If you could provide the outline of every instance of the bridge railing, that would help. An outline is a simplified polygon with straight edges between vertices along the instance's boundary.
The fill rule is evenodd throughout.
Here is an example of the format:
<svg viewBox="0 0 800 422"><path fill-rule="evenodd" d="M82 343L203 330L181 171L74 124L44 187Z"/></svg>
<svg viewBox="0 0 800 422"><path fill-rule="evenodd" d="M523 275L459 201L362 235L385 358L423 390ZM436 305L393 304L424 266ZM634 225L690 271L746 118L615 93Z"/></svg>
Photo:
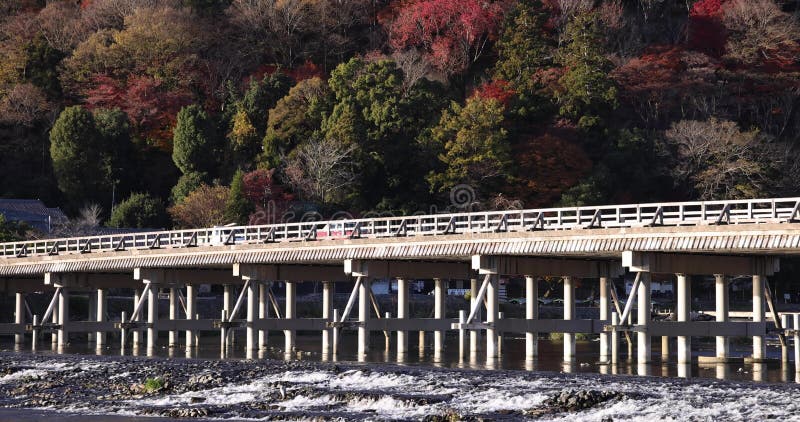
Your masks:
<svg viewBox="0 0 800 422"><path fill-rule="evenodd" d="M0 256L5 258L122 251L136 249L183 248L206 246L226 246L262 243L388 237L436 236L541 230L560 230L660 226L685 226L719 224L749 224L800 221L800 197L772 199L663 203L475 212L291 223L267 225L223 227L40 240L0 244Z"/></svg>

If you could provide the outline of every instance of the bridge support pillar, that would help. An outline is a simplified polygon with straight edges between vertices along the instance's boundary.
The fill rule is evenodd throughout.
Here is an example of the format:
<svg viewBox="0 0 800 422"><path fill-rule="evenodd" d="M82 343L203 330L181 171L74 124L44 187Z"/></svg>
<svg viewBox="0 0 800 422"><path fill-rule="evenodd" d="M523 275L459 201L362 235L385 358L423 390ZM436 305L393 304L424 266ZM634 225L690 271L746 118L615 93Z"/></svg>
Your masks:
<svg viewBox="0 0 800 422"><path fill-rule="evenodd" d="M792 328L796 331L793 337L794 343L794 361L795 369L796 373L800 373L800 314L794 313L792 316Z"/></svg>
<svg viewBox="0 0 800 422"><path fill-rule="evenodd" d="M434 293L434 318L439 319L443 319L445 316L445 302L447 283L445 280L438 278L434 280L435 284ZM434 332L434 354L441 354L444 348L444 343L445 331L438 330Z"/></svg>
<svg viewBox="0 0 800 422"><path fill-rule="evenodd" d="M25 294L18 291L15 295L15 315L14 313L15 320L15 324L25 324ZM20 345L24 343L24 334L15 334L15 344Z"/></svg>
<svg viewBox="0 0 800 422"><path fill-rule="evenodd" d="M56 303L55 303L51 318L51 323L57 325L59 322L59 308L58 303L60 300L60 298L56 298ZM55 347L58 343L58 332L54 330L51 334L51 347Z"/></svg>
<svg viewBox="0 0 800 422"><path fill-rule="evenodd" d="M259 299L258 297L259 305L259 319L262 320L268 318L269 314L268 291L270 287L270 282L261 282L259 285ZM258 335L258 345L260 350L266 350L268 343L268 334L267 330L259 330Z"/></svg>
<svg viewBox="0 0 800 422"><path fill-rule="evenodd" d="M97 313L97 305L96 298L91 289L87 294L87 304L88 310L87 321L91 322L96 321ZM96 332L87 332L87 340L88 344L92 346L96 346Z"/></svg>
<svg viewBox="0 0 800 422"><path fill-rule="evenodd" d="M641 281L639 285L639 289L637 294L638 298L638 307L637 324L641 331L637 332L637 364L643 364L651 362L651 338L649 330L651 315L651 274L644 271L641 275Z"/></svg>
<svg viewBox="0 0 800 422"><path fill-rule="evenodd" d="M499 318L498 287L498 274L490 274L490 277L486 292L487 304L487 315L486 319L488 326L486 330L486 354L487 360L493 360L499 357L498 342L498 331L495 325Z"/></svg>
<svg viewBox="0 0 800 422"><path fill-rule="evenodd" d="M255 280L251 280L247 287L246 332L246 354L251 357L253 353L257 348L257 335L254 325L258 311L257 305L258 293L258 284Z"/></svg>
<svg viewBox="0 0 800 422"><path fill-rule="evenodd" d="M148 291L147 306L148 304L147 313L147 352L150 356L155 350L157 342L158 332L157 324L158 322L158 283L154 280L149 280L151 285Z"/></svg>
<svg viewBox="0 0 800 422"><path fill-rule="evenodd" d="M469 349L471 354L478 352L481 331L474 329L470 330L469 339ZM470 309L474 309L477 302L477 298L479 291L479 280L473 277L470 281ZM478 322L482 320L482 314L481 310L483 306L482 303L475 314L475 318Z"/></svg>
<svg viewBox="0 0 800 422"><path fill-rule="evenodd" d="M406 278L401 277L397 279L398 293L397 304L397 319L406 319L408 315L409 304L408 299L408 283ZM408 332L405 330L401 330L397 332L397 350L398 360L403 360L408 351Z"/></svg>
<svg viewBox="0 0 800 422"><path fill-rule="evenodd" d="M724 275L715 273L716 322L728 322L729 302L729 279ZM729 338L725 336L716 336L716 356L719 361L727 361L729 354Z"/></svg>
<svg viewBox="0 0 800 422"><path fill-rule="evenodd" d="M526 319L531 320L538 319L538 284L536 279L532 276L526 274L525 278L526 284ZM538 354L538 333L530 331L526 333L526 360L533 360Z"/></svg>
<svg viewBox="0 0 800 422"><path fill-rule="evenodd" d="M753 322L764 322L764 277L761 275L752 275L752 284ZM752 356L754 360L764 360L766 350L763 336L753 336L753 354Z"/></svg>
<svg viewBox="0 0 800 422"><path fill-rule="evenodd" d="M608 277L600 277L599 282L599 318L603 324L610 324L610 310ZM600 346L599 361L602 363L610 363L611 345L610 333L604 331L600 333Z"/></svg>
<svg viewBox="0 0 800 422"><path fill-rule="evenodd" d="M358 335L358 357L361 358L366 355L366 354L369 349L370 333L367 325L370 318L370 302L369 297L371 290L371 279L368 277L363 277L359 287L358 300L358 316L359 320Z"/></svg>
<svg viewBox="0 0 800 422"><path fill-rule="evenodd" d="M233 286L229 284L225 284L223 287L223 310L229 319L233 308ZM230 329L225 336L224 341L225 348L229 347L234 341L234 330Z"/></svg>
<svg viewBox="0 0 800 422"><path fill-rule="evenodd" d="M575 288L573 276L565 276L563 279L564 288L563 303L563 319L567 321L575 319ZM574 333L563 333L563 358L564 362L572 362L575 358L575 352L576 346Z"/></svg>
<svg viewBox="0 0 800 422"><path fill-rule="evenodd" d="M101 322L106 322L107 295L107 291L104 289L97 289L96 302L97 300L96 313L96 321ZM100 350L104 348L106 343L106 339L107 335L105 331L97 331L95 334L96 345L96 349Z"/></svg>
<svg viewBox="0 0 800 422"><path fill-rule="evenodd" d="M686 322L691 321L691 284L687 275L678 273L677 275L677 321L682 322ZM692 360L691 355L691 336L677 336L677 361L679 365L691 364Z"/></svg>
<svg viewBox="0 0 800 422"><path fill-rule="evenodd" d="M191 320L195 319L197 311L197 290L195 286L191 284L186 284L186 319ZM196 334L194 330L186 329L185 336L186 348L189 349L196 347Z"/></svg>
<svg viewBox="0 0 800 422"><path fill-rule="evenodd" d="M141 332L138 328L134 328L132 332L132 347L137 349L140 345L141 339ZM141 298L143 290L138 288L134 290L133 303L134 309L136 305L137 305ZM141 321L141 313L136 316L135 320L130 322L137 321Z"/></svg>
<svg viewBox="0 0 800 422"><path fill-rule="evenodd" d="M60 326L58 330L58 343L57 341L58 348L67 347L69 334L67 327L69 323L69 291L67 287L62 287L58 299L58 323Z"/></svg>
<svg viewBox="0 0 800 422"><path fill-rule="evenodd" d="M325 281L322 284L323 291L322 292L322 318L329 322L331 321L333 299L334 297L335 284L333 282ZM332 332L330 328L322 329L322 351L323 355L331 354L331 342Z"/></svg>
<svg viewBox="0 0 800 422"><path fill-rule="evenodd" d="M296 283L291 281L285 281L285 319L289 320L296 318ZM285 354L289 354L295 349L295 330L284 330L285 344Z"/></svg>
<svg viewBox="0 0 800 422"><path fill-rule="evenodd" d="M169 317L170 321L174 321L178 318L178 313L177 306L178 308L177 288L172 285L169 289ZM178 346L179 342L178 331L174 330L169 331L168 347L173 348Z"/></svg>

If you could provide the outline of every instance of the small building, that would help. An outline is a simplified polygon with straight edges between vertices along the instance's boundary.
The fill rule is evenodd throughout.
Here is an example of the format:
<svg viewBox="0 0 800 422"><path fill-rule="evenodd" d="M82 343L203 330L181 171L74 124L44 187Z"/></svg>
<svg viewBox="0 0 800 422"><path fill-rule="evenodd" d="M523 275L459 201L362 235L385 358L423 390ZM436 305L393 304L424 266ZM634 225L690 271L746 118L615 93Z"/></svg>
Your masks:
<svg viewBox="0 0 800 422"><path fill-rule="evenodd" d="M40 200L36 199L0 199L0 213L9 221L24 223L46 234L50 234L54 226L67 221L67 217L59 207L52 208L48 207Z"/></svg>

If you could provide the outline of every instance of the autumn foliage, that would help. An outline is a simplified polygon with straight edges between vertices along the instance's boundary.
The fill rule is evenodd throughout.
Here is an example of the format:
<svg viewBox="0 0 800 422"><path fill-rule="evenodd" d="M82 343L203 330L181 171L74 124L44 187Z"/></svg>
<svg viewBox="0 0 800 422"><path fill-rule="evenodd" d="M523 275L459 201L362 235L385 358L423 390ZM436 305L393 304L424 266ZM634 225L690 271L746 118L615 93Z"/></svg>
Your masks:
<svg viewBox="0 0 800 422"><path fill-rule="evenodd" d="M439 70L446 74L457 74L464 73L470 65L480 59L486 49L488 41L496 39L506 6L504 1L467 0L413 0L405 3L389 26L389 42L392 47L398 49L418 48L424 51L430 62Z"/></svg>

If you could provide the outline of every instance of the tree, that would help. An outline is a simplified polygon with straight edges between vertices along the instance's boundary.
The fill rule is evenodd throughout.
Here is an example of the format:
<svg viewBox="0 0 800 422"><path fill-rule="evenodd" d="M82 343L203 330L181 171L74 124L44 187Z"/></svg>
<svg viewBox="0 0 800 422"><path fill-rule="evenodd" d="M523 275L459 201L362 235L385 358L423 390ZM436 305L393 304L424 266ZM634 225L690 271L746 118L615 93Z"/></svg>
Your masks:
<svg viewBox="0 0 800 422"><path fill-rule="evenodd" d="M168 217L162 200L154 197L146 193L133 193L125 200L115 207L107 224L112 227L127 228L150 228L155 229L167 227Z"/></svg>
<svg viewBox="0 0 800 422"><path fill-rule="evenodd" d="M79 106L67 107L59 116L50 133L50 154L59 189L63 192L74 207L87 201L110 200L110 186L108 176L103 164L107 158L106 152L92 114L84 108Z"/></svg>
<svg viewBox="0 0 800 422"><path fill-rule="evenodd" d="M20 241L25 239L28 228L23 224L11 221L7 221L4 215L0 213L0 243L7 242L13 242Z"/></svg>
<svg viewBox="0 0 800 422"><path fill-rule="evenodd" d="M248 199L245 193L245 185L243 179L243 174L241 170L237 170L233 178L225 207L225 219L230 223L235 223L239 225L243 225L248 223L250 214L254 211L253 203Z"/></svg>
<svg viewBox="0 0 800 422"><path fill-rule="evenodd" d="M757 130L741 131L734 122L717 120L713 118L706 121L696 121L686 120L674 123L665 134L665 141L674 154L674 176L677 182L688 185L694 189L696 197L703 200L720 199L740 199L764 196L769 196L772 190L779 188L780 174L779 170L784 163L781 153L786 150L779 145L769 143Z"/></svg>
<svg viewBox="0 0 800 422"><path fill-rule="evenodd" d="M604 119L617 105L617 89L609 74L613 67L612 63L605 57L603 49L601 20L593 13L586 13L577 16L568 24L564 36L565 43L559 50L557 60L566 70L559 80L561 87L557 95L561 115L575 120L579 128L586 130L596 129L605 125Z"/></svg>
<svg viewBox="0 0 800 422"><path fill-rule="evenodd" d="M222 186L214 186L202 185L188 195L179 203L169 208L168 211L176 225L185 228L211 227L217 225L225 224L225 206L228 199L229 189Z"/></svg>
<svg viewBox="0 0 800 422"><path fill-rule="evenodd" d="M288 94L279 100L269 112L266 133L263 142L263 155L260 161L270 168L278 168L281 164L281 157L288 154L300 143L314 136L314 132L319 130L324 116L329 113L331 105L331 93L327 85L322 79L315 77L299 82L289 90Z"/></svg>
<svg viewBox="0 0 800 422"><path fill-rule="evenodd" d="M429 174L428 179L432 191L446 191L460 184L470 185L480 196L488 197L498 192L509 178L509 168L511 164L510 146L507 140L507 131L502 126L504 119L504 106L496 100L474 97L467 100L464 106L452 102L449 110L444 112L438 124L432 131L432 138L440 149L439 159L443 167L440 171Z"/></svg>
<svg viewBox="0 0 800 422"><path fill-rule="evenodd" d="M563 193L577 184L591 169L592 163L584 150L574 143L550 134L545 134L522 142L515 149L516 162L519 166L518 175L520 182L514 191L517 196L525 201L526 206L533 207L551 206L556 203Z"/></svg>
<svg viewBox="0 0 800 422"><path fill-rule="evenodd" d="M133 134L137 137L157 147L162 151L169 152L172 147L173 130L176 120L176 115L180 109L190 103L190 96L184 92L168 90L159 79L147 76L131 76L123 83L107 76L100 75L92 78L93 86L85 91L85 102L89 108L102 108L113 109L117 108L125 112L131 122Z"/></svg>
<svg viewBox="0 0 800 422"><path fill-rule="evenodd" d="M314 139L300 145L295 152L289 159L285 172L290 182L295 189L302 194L303 199L316 202L320 204L334 204L343 201L351 189L356 176L353 156L356 150L355 145L330 138Z"/></svg>
<svg viewBox="0 0 800 422"><path fill-rule="evenodd" d="M209 172L214 166L215 160L213 136L209 118L204 110L199 105L191 105L181 109L177 116L177 121L173 137L173 150L172 157L175 164L182 173Z"/></svg>
<svg viewBox="0 0 800 422"><path fill-rule="evenodd" d="M426 56L435 68L448 75L465 73L470 66L482 57L490 40L496 38L498 29L503 18L505 2L480 0L416 0L402 4L396 16L389 24L389 43L394 49L401 50L412 48L419 48L426 52Z"/></svg>
<svg viewBox="0 0 800 422"><path fill-rule="evenodd" d="M135 183L135 172L137 165L134 159L135 155L134 146L131 139L130 128L127 115L120 110L97 109L92 113L103 150L107 152L102 163L103 170L112 188L118 196L127 194Z"/></svg>
<svg viewBox="0 0 800 422"><path fill-rule="evenodd" d="M534 75L538 70L549 66L552 61L553 40L548 32L547 25L549 17L540 0L523 0L516 3L506 16L506 20L500 37L496 46L498 57L494 70L494 78L507 81L513 89L525 92L533 92L536 88L534 84Z"/></svg>
<svg viewBox="0 0 800 422"><path fill-rule="evenodd" d="M269 110L275 107L277 102L288 94L291 84L291 79L280 72L275 72L266 76L260 81L252 80L249 87L240 100L236 102L235 107L236 111L233 117L230 131L228 134L235 165L240 168L246 168L252 163L262 149L262 141L265 135L268 121Z"/></svg>
<svg viewBox="0 0 800 422"><path fill-rule="evenodd" d="M175 204L182 202L184 198L201 186L207 181L208 177L207 173L194 172L190 172L182 175L178 180L175 186L172 188L170 198L170 203Z"/></svg>
<svg viewBox="0 0 800 422"><path fill-rule="evenodd" d="M268 202L272 200L277 201L288 201L294 198L276 181L274 169L258 169L243 175L245 197L251 202L262 208L267 208Z"/></svg>
<svg viewBox="0 0 800 422"><path fill-rule="evenodd" d="M800 30L795 16L782 11L778 5L772 0L731 0L721 8L721 20L728 36L725 49L726 57L748 65L755 65L767 63L780 67L788 67L795 66L800 55L800 45L798 41L798 34Z"/></svg>
<svg viewBox="0 0 800 422"><path fill-rule="evenodd" d="M715 57L719 57L724 53L726 40L725 29L721 22L722 4L729 0L698 0L692 4L689 15L688 34L688 41L689 47L695 50L700 51Z"/></svg>

